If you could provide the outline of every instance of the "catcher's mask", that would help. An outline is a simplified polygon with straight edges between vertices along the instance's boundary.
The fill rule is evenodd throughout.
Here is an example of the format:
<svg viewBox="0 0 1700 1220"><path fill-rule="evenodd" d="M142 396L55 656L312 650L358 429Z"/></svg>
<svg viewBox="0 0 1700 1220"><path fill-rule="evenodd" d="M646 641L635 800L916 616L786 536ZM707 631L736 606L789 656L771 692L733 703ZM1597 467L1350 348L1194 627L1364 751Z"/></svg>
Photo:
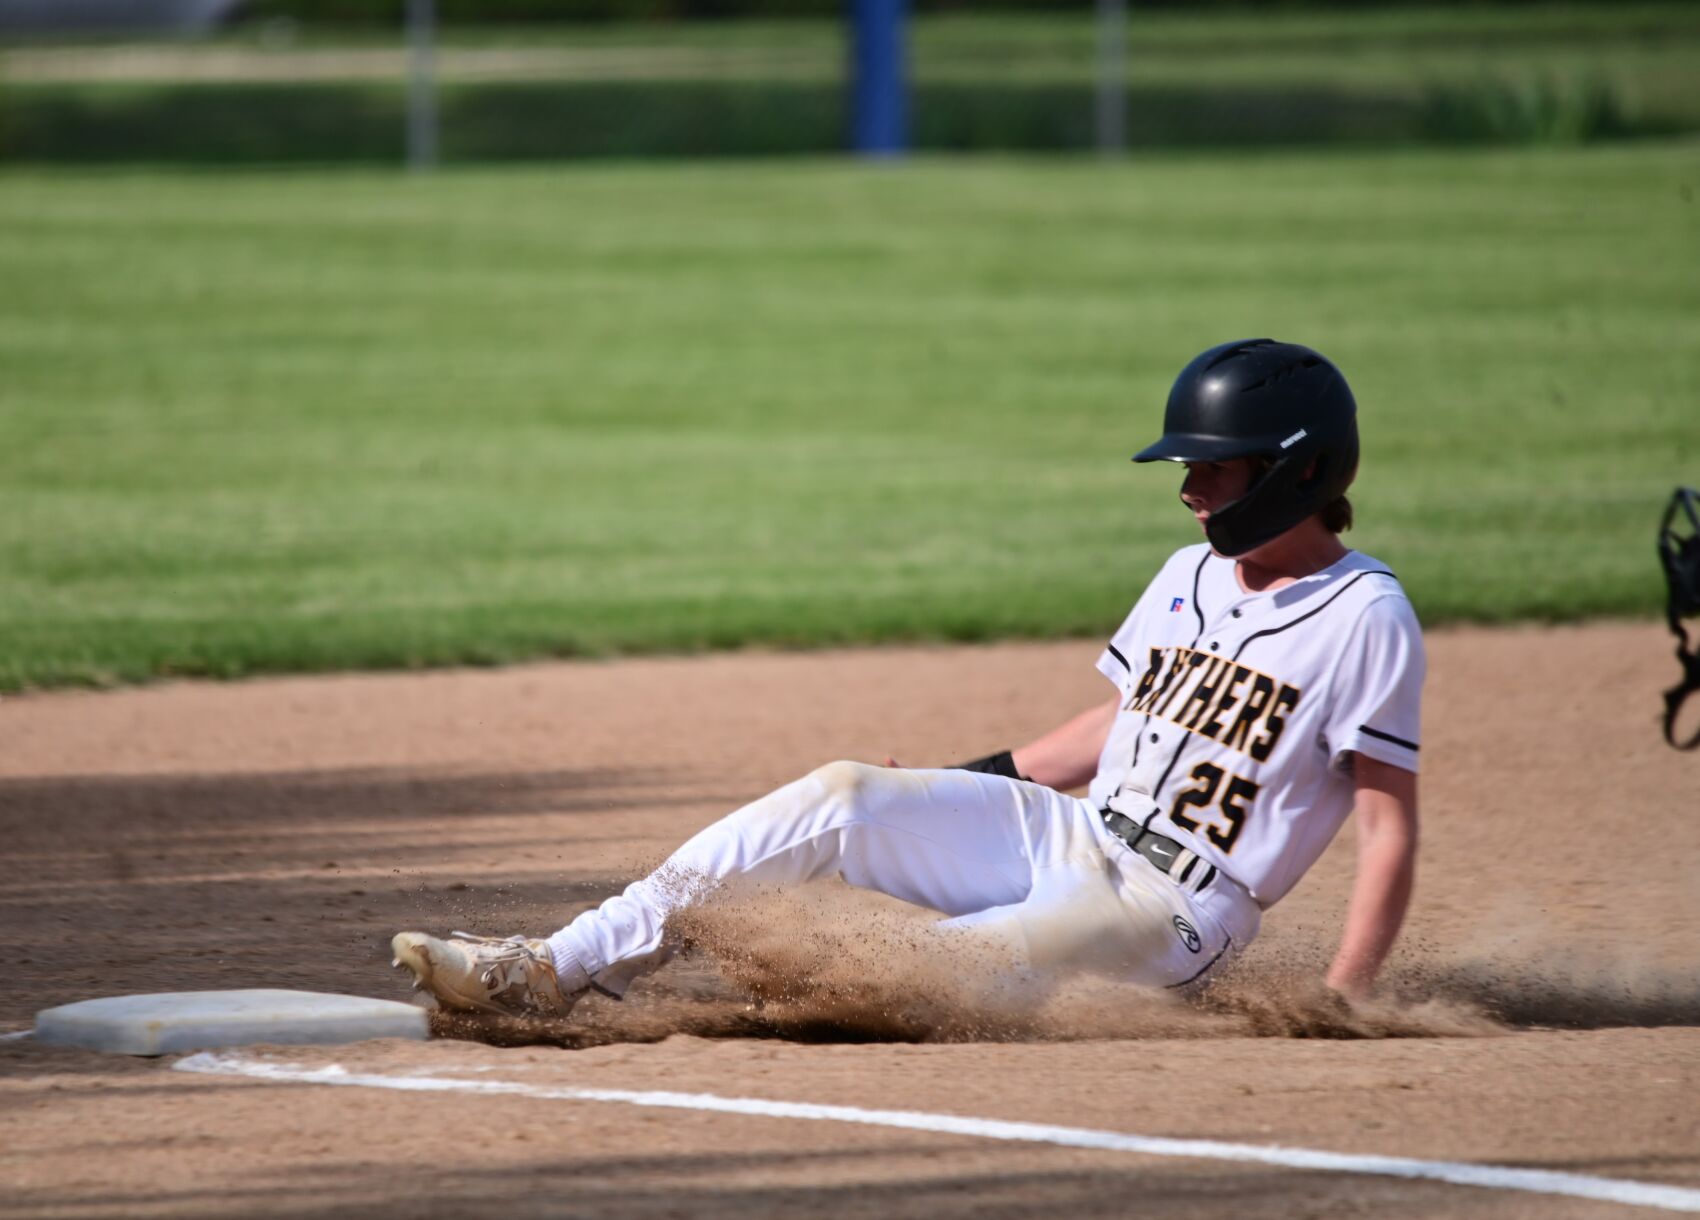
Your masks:
<svg viewBox="0 0 1700 1220"><path fill-rule="evenodd" d="M1679 486L1663 516L1658 539L1659 556L1668 584L1667 619L1678 640L1676 655L1683 668L1683 679L1664 694L1665 705L1664 730L1667 741L1675 748L1688 750L1700 745L1700 724L1686 740L1678 741L1676 734L1678 712L1689 695L1700 689L1700 639L1691 650L1683 618L1700 614L1700 506L1700 492Z"/></svg>
<svg viewBox="0 0 1700 1220"><path fill-rule="evenodd" d="M1238 556L1282 534L1343 495L1355 476L1359 455L1355 399L1341 372L1310 347L1254 338L1213 347L1193 359L1176 379L1167 401L1163 437L1134 456L1133 461L1218 462L1244 458L1264 458L1269 462L1241 497L1211 512L1204 529L1213 548L1225 556Z"/></svg>

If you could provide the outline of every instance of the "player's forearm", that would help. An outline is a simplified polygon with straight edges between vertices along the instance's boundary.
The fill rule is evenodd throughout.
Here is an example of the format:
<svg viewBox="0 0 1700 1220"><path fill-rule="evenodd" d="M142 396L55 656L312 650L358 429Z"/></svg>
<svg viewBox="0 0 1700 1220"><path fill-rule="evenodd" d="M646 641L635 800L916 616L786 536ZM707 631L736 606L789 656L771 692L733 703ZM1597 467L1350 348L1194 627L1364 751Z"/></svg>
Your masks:
<svg viewBox="0 0 1700 1220"><path fill-rule="evenodd" d="M1359 852L1359 862L1340 947L1326 977L1329 986L1349 996L1368 992L1397 938L1407 912L1414 885L1416 836L1414 824L1394 823L1367 830Z"/></svg>
<svg viewBox="0 0 1700 1220"><path fill-rule="evenodd" d="M1036 782L1061 790L1082 786L1092 779L1118 707L1116 698L1089 710L1012 753L1019 773Z"/></svg>

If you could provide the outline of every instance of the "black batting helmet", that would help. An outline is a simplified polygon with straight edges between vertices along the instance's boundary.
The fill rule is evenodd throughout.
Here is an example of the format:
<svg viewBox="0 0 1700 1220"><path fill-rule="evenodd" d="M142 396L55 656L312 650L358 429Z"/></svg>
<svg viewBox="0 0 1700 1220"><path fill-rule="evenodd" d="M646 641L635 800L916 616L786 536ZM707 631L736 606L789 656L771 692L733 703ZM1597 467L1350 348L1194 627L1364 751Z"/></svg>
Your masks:
<svg viewBox="0 0 1700 1220"><path fill-rule="evenodd" d="M1135 461L1211 462L1262 457L1271 462L1239 499L1212 511L1204 526L1211 545L1223 555L1238 556L1288 530L1340 497L1354 479L1359 458L1355 400L1343 375L1331 362L1309 347L1254 338L1213 347L1194 358L1178 376L1168 397L1162 438L1133 457Z"/></svg>

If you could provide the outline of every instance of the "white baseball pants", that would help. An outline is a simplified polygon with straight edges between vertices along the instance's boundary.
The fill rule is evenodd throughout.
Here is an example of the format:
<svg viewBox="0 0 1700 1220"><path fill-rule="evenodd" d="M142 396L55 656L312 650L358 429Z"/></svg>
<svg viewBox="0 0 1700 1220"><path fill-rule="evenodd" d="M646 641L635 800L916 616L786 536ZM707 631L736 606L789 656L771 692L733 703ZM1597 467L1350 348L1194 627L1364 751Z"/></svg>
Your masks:
<svg viewBox="0 0 1700 1220"><path fill-rule="evenodd" d="M724 879L745 878L766 883L799 883L829 875L951 916L947 925L986 938L1020 970L1087 969L1149 986L1178 986L1201 976L1212 964L1247 945L1257 931L1260 910L1247 893L1223 875L1201 895L1188 894L1109 832L1091 804L1042 785L960 770L902 770L841 761L829 764L732 813L691 838L659 869L549 937L564 987L590 979L616 996L636 977L659 966L671 952L662 938L667 917Z"/></svg>

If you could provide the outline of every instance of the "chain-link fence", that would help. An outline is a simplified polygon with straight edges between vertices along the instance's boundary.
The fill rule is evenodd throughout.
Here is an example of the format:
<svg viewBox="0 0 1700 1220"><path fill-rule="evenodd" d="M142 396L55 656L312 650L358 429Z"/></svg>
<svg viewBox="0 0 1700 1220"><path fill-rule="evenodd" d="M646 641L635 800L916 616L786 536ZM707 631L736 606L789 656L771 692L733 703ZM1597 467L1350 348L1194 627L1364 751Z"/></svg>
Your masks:
<svg viewBox="0 0 1700 1220"><path fill-rule="evenodd" d="M834 154L850 146L852 31L840 0L437 0L429 57L410 53L403 0L262 0L233 9L214 0L143 0L193 34L20 30L19 19L49 0L0 0L8 26L0 51L0 159L15 162L401 163L407 155L411 65L430 64L429 111L410 128L445 163L574 158ZM1534 7L1480 4L1443 8L1354 5L1324 10L1128 4L1124 35L1108 24L1118 6L1094 1L917 3L905 25L908 145L918 151L1088 152L1103 145L1150 148L1376 145L1427 142L1579 142L1700 128L1700 7L1667 2ZM51 0L61 16L86 3L85 15L123 0Z"/></svg>

